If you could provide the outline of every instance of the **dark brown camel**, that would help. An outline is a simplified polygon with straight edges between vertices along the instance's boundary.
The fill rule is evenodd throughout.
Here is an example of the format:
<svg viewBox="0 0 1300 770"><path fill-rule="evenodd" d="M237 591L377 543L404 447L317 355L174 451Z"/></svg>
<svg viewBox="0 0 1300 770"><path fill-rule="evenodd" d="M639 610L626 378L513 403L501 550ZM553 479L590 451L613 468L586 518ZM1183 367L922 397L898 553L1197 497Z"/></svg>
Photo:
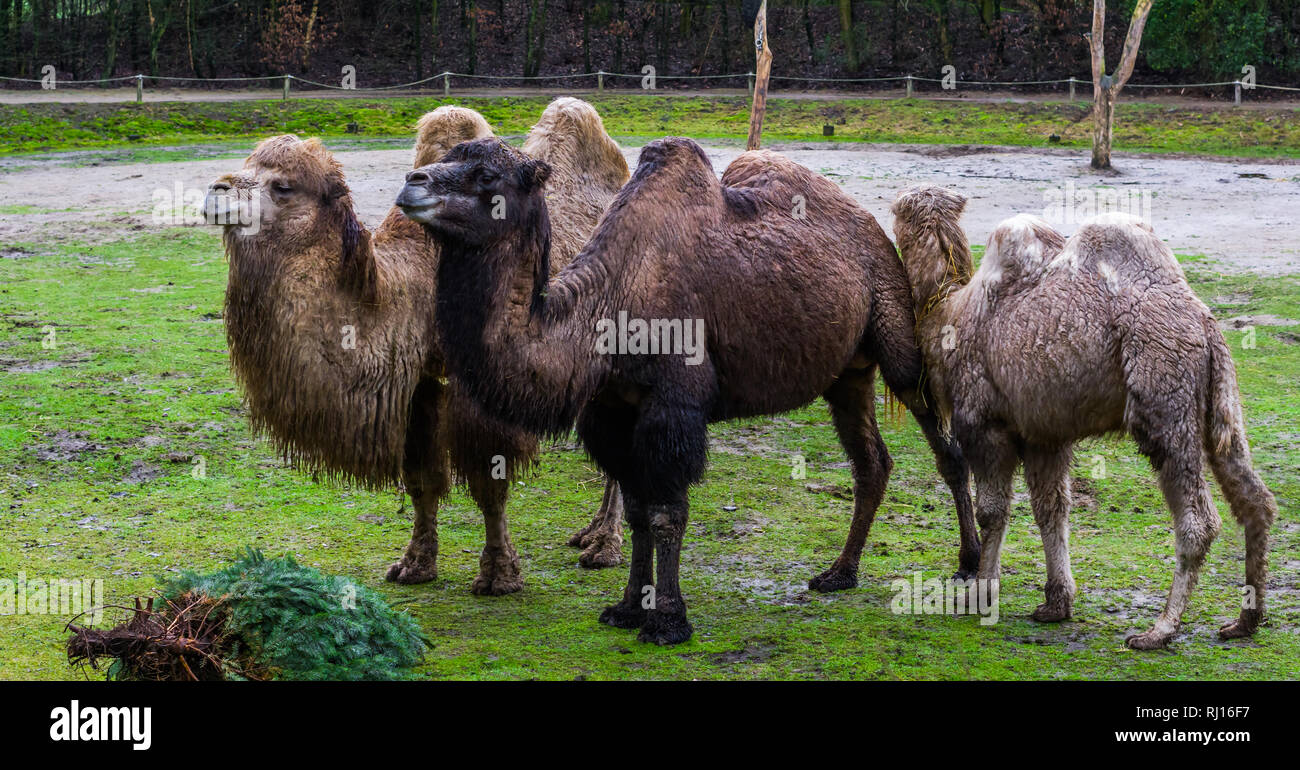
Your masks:
<svg viewBox="0 0 1300 770"><path fill-rule="evenodd" d="M435 314L452 376L494 416L531 432L563 434L574 424L592 457L621 487L633 542L629 579L622 601L605 610L601 620L621 628L641 628L640 639L661 644L681 643L693 633L678 583L678 562L687 519L687 491L705 469L708 422L788 411L824 396L853 469L856 501L849 536L839 559L809 584L824 592L856 586L859 559L892 464L876 426L873 389L877 366L889 387L920 422L952 491L962 527L961 570L973 570L979 560L965 462L955 444L941 437L937 417L925 405L908 281L894 248L872 216L830 182L770 151L747 152L730 165L720 184L699 145L674 137L644 147L637 170L607 211L591 240L569 266L548 282L551 223L543 193L551 167L492 138L461 144L440 162L412 171L397 202L408 216L423 224L442 248ZM611 351L605 334L622 322L633 336L652 329L649 352L639 345ZM496 196L505 197L505 217L492 218Z"/></svg>

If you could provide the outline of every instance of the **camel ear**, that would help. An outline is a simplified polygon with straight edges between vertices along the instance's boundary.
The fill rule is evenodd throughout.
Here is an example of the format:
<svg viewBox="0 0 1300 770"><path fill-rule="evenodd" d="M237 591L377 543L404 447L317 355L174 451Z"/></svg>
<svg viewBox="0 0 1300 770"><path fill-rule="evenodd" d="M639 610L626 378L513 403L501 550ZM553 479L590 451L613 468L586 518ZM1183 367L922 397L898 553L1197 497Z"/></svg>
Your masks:
<svg viewBox="0 0 1300 770"><path fill-rule="evenodd" d="M540 187L549 179L551 172L551 166L544 161L536 159L529 159L523 163L520 170L521 178L521 186L527 191Z"/></svg>

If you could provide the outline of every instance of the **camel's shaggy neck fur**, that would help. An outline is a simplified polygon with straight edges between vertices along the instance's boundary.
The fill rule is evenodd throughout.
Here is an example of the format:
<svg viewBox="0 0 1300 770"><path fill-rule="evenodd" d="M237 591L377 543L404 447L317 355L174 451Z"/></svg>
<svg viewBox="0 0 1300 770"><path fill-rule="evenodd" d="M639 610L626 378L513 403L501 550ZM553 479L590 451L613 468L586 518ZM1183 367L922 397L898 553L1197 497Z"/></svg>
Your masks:
<svg viewBox="0 0 1300 770"><path fill-rule="evenodd" d="M370 486L390 486L400 479L410 400L421 377L441 367L431 323L434 253L421 232L394 210L373 236L358 222L340 170L321 145L282 137L264 142L248 161L268 172L279 172L303 193L321 201L314 209L246 236L239 228L228 228L224 236L231 266L224 310L232 367L244 389L253 426L269 435L282 455L294 464L324 475L342 477Z"/></svg>

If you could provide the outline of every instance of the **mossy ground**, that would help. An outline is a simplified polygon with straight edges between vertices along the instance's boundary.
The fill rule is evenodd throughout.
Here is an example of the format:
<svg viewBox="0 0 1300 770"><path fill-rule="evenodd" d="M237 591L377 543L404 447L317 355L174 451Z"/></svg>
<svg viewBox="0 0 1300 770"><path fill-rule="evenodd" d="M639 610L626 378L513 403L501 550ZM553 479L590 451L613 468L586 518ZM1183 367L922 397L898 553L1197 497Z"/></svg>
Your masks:
<svg viewBox="0 0 1300 770"><path fill-rule="evenodd" d="M417 118L445 102L479 109L500 135L524 135L551 97L468 98L452 95L450 99L413 97L381 99L132 103L0 105L0 155L115 147L115 156L133 159L193 158L193 150L164 149L178 145L204 144L244 153L253 140L284 132L346 138L352 123L365 141L395 138L407 147ZM769 101L763 130L766 141L869 141L873 142L1047 146L1054 133L1061 147L1087 148L1091 141L1088 102L961 102L914 99L782 99L778 94ZM1123 151L1187 152L1239 156L1300 157L1300 110L1284 107L1269 109L1194 108L1125 102L1117 107L1114 146ZM619 138L681 135L701 139L744 139L748 126L749 100L734 96L700 97L655 96L639 94L585 94L601 113L609 132ZM823 137L824 125L834 126L834 137Z"/></svg>
<svg viewBox="0 0 1300 770"><path fill-rule="evenodd" d="M1018 494L1007 546L1000 623L983 627L975 617L892 614L892 579L947 577L956 565L957 536L951 503L912 419L882 420L896 467L862 562L859 589L826 596L806 591L806 580L830 564L842 543L850 516L850 474L821 403L782 416L714 426L710 470L691 496L692 516L682 562L683 584L697 636L679 647L657 648L595 621L600 610L619 596L626 570L583 571L564 539L590 517L600 497L600 476L573 442L561 442L544 453L537 473L514 488L509 509L527 586L523 592L495 599L469 594L483 540L480 515L464 493L455 492L442 508L440 578L429 585L395 586L381 579L410 537L410 508L397 495L326 486L280 464L265 441L250 435L230 371L220 316L226 269L216 232L182 228L96 245L53 247L26 243L0 265L0 578L103 578L107 602L122 604L183 568L212 569L246 544L362 581L412 613L434 645L419 673L430 678L510 678L1295 679L1300 658L1300 512L1300 434L1297 429L1300 328L1258 327L1254 349L1242 348L1243 332L1230 331L1257 467L1280 501L1271 559L1270 621L1253 640L1221 643L1214 631L1235 614L1242 580L1243 536L1215 491L1225 523L1185 618L1184 634L1168 652L1138 653L1124 649L1124 634L1148 627L1164 600L1174 561L1170 519L1146 463L1126 441L1087 441L1077 449L1072 550L1079 593L1072 622L1038 625L1027 616L1041 600L1044 560L1026 497ZM0 617L0 678L55 679L77 676L62 656L67 617L26 615ZM1231 276L1192 271L1193 287L1221 317L1260 313L1300 319L1300 280ZM791 479L796 454L807 459L807 479ZM192 477L194 455L206 462L206 479ZM1093 478L1099 456L1105 460L1104 478ZM56 347L41 347L54 326Z"/></svg>

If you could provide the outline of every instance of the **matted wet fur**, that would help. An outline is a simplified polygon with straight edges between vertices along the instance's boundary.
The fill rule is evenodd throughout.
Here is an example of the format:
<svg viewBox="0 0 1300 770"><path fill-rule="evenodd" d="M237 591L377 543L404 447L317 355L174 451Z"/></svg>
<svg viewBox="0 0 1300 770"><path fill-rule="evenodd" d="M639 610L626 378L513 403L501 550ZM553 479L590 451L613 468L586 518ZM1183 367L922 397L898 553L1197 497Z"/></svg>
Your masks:
<svg viewBox="0 0 1300 770"><path fill-rule="evenodd" d="M444 360L433 319L438 250L419 227L394 208L372 234L358 222L340 165L319 142L285 135L261 142L240 171L214 181L210 195L237 209L257 198L260 221L256 233L235 225L225 227L224 238L231 265L224 313L232 367L244 391L253 428L269 436L280 454L293 465L323 477L380 489L403 481L415 507L414 534L403 558L388 569L388 579L407 584L436 578L438 502L450 488L453 473L466 484L485 517L487 540L473 592L498 595L520 589L519 560L509 539L505 510L510 478L531 463L537 450L536 438L487 414L445 381ZM419 123L415 159L428 161L461 141L492 135L489 125L473 110L446 106L425 115ZM599 214L579 213L561 223L566 242L580 242L594 227ZM562 120L549 108L538 125L557 132L577 114L601 124L593 109L568 109ZM599 519L607 519L612 496L607 488ZM616 530L612 541L615 564L621 542ZM618 173L604 168L590 172L607 177ZM600 197L595 190L584 190L584 200Z"/></svg>
<svg viewBox="0 0 1300 770"><path fill-rule="evenodd" d="M553 169L493 138L464 143L437 163L412 171L398 201L408 215L424 223L441 246L436 317L451 373L493 415L533 432L565 433L575 421L588 452L621 485L634 544L624 599L602 613L602 621L640 630L640 639L661 644L682 642L692 634L678 582L678 563L687 517L687 490L704 471L708 422L788 411L822 396L829 402L837 431L854 468L855 500L851 530L839 559L809 585L825 591L855 586L860 555L892 464L875 424L874 380L878 366L891 390L912 410L934 448L963 525L962 567L973 570L979 558L965 464L955 444L941 437L937 417L925 405L908 282L894 248L873 217L832 183L770 151L746 152L729 166L720 184L700 146L684 138L655 141L643 148L635 174L610 206L589 243L555 279L545 280L552 234L545 192ZM597 325L624 312L631 319L701 321L707 342L696 366L683 353L610 355L596 351ZM492 200L504 197L506 217L492 218Z"/></svg>
<svg viewBox="0 0 1300 770"><path fill-rule="evenodd" d="M1130 647L1148 649L1165 646L1176 631L1206 553L1221 524L1201 471L1206 458L1245 532L1247 597L1238 619L1219 630L1225 639L1253 634L1263 615L1269 528L1276 514L1276 502L1252 468L1231 353L1208 308L1193 293L1172 253L1144 222L1125 215L1106 214L1085 222L1068 242L1041 219L1024 214L1007 220L992 232L980 269L972 275L970 252L959 219L967 199L952 190L922 185L903 191L894 203L895 234L910 276L928 374L943 414L970 460L977 487L977 512L984 548L977 578L998 581L1014 471L1022 460L1047 561L1046 601L1032 615L1038 621L1058 621L1070 617L1075 591L1068 551L1071 451L1079 438L1126 431L1151 462L1173 517L1177 562L1168 602L1151 630L1128 637Z"/></svg>

